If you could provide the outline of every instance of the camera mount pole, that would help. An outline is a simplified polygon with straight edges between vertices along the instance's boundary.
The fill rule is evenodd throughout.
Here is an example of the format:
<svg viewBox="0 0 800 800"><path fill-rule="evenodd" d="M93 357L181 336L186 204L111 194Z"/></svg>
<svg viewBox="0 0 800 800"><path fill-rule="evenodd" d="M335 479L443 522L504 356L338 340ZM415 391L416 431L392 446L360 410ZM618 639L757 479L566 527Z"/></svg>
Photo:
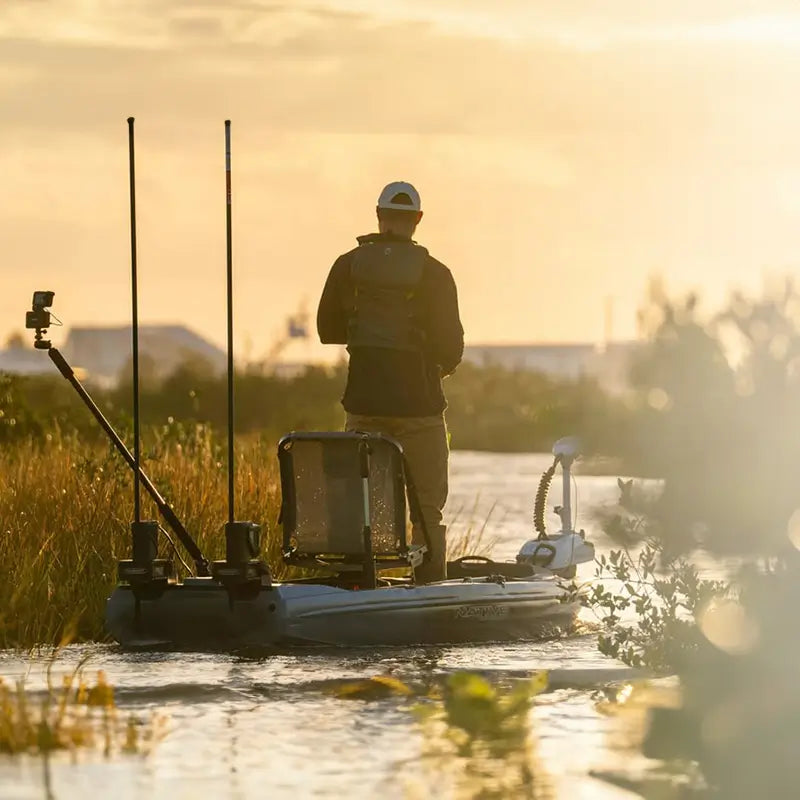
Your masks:
<svg viewBox="0 0 800 800"><path fill-rule="evenodd" d="M33 295L32 310L26 314L26 329L35 329L34 349L47 351L49 357L62 376L70 383L109 439L155 502L164 519L195 561L198 576L209 576L208 561L169 505L159 493L120 437L81 383L74 371L59 350L52 346L52 342L44 339L53 316L47 309L53 303L54 291L35 291ZM158 532L158 524L154 521L133 523L132 528L134 551L134 559L130 562L120 562L120 577L138 585L145 583L162 582L171 576L171 567L168 561L149 557L153 540L149 526L155 526L155 537ZM147 531L146 537L137 532L143 528ZM165 530L166 537L174 544Z"/></svg>
<svg viewBox="0 0 800 800"><path fill-rule="evenodd" d="M51 346L47 348L49 357L64 378L70 383L116 449L131 469L137 473L142 484L155 503L164 520L180 541L195 562L197 574L201 576L208 576L208 561L169 504L163 497L141 467L137 467L135 459L113 427L81 383L71 367L59 350Z"/></svg>
<svg viewBox="0 0 800 800"><path fill-rule="evenodd" d="M138 290L136 222L134 127L134 117L128 117L129 169L130 219L131 257L132 311L132 367L134 446L134 515L136 524L141 523L140 481L140 422L139 399L139 369Z"/></svg>

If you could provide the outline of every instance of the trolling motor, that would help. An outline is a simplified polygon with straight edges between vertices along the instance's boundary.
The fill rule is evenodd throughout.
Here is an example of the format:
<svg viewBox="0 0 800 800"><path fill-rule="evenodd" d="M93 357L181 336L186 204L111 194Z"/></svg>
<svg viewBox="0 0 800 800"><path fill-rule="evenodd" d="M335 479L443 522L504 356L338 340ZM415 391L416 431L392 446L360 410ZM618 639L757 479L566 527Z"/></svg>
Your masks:
<svg viewBox="0 0 800 800"><path fill-rule="evenodd" d="M535 499L534 516L534 528L538 534L537 538L527 541L522 547L516 558L518 564L529 564L534 567L534 571L548 571L565 578L573 578L576 573L576 564L594 560L594 546L586 541L584 530L577 532L573 529L571 487L573 462L580 456L580 443L576 437L564 437L556 442L553 447L554 462L541 478ZM562 472L562 504L554 509L561 521L561 531L554 535L548 535L545 523L545 510L547 494L558 465Z"/></svg>
<svg viewBox="0 0 800 800"><path fill-rule="evenodd" d="M264 586L271 587L271 576L268 566L260 557L260 527L256 522L235 520L235 507L234 399L233 320L232 208L230 119L224 122L225 132L226 220L227 263L227 326L228 444L227 464L228 468L228 519L225 526L226 556L225 561L214 561L211 566L212 576L228 590L231 603L237 598L251 598Z"/></svg>

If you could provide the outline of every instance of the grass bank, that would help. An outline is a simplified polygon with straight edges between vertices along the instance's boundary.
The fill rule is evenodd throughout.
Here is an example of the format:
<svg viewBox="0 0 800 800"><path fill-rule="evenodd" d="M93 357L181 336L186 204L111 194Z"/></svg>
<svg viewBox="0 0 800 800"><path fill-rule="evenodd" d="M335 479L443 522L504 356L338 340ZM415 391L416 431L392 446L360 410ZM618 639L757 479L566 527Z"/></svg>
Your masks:
<svg viewBox="0 0 800 800"><path fill-rule="evenodd" d="M129 524L133 516L132 473L111 447L83 443L74 437L53 435L44 441L18 441L0 451L0 647L30 646L57 643L66 632L78 640L103 639L103 608L116 579L116 561L130 556ZM222 448L206 427L194 426L177 433L149 435L144 455L144 467L209 557L224 557L223 524L227 516L225 463ZM241 443L237 453L237 517L261 522L270 565L279 566L278 517L280 498L274 443L252 438ZM143 492L143 514L155 519L158 512ZM162 539L160 553L167 553L169 545Z"/></svg>

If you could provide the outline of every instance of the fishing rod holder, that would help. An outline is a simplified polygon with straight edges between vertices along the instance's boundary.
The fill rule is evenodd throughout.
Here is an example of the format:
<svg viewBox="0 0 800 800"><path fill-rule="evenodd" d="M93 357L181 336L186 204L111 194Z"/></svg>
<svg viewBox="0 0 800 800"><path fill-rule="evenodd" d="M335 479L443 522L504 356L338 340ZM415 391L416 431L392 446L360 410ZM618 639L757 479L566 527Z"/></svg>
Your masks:
<svg viewBox="0 0 800 800"><path fill-rule="evenodd" d="M232 521L225 524L226 560L211 562L211 576L232 593L247 593L247 590L256 590L263 586L271 586L271 576L268 566L260 557L260 541L261 527L256 523L248 521Z"/></svg>
<svg viewBox="0 0 800 800"><path fill-rule="evenodd" d="M174 578L175 574L173 562L169 559L158 559L158 541L160 528L156 519L131 522L132 552L132 558L128 560L122 560L118 562L118 580L134 587L153 587L164 586Z"/></svg>

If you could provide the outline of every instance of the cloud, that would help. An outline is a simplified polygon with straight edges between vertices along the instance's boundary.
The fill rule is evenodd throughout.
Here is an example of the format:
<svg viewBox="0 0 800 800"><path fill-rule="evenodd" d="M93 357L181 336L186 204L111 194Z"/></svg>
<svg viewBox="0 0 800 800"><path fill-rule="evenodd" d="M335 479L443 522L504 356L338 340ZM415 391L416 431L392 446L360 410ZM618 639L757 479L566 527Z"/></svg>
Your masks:
<svg viewBox="0 0 800 800"><path fill-rule="evenodd" d="M724 116L736 97L723 91L726 81L737 81L737 92L757 104L771 72L742 59L736 48L694 43L623 44L610 51L581 51L543 38L521 48L499 40L453 36L416 22L376 23L360 16L329 16L242 4L235 23L210 2L185 17L180 4L157 20L129 25L120 45L109 32L93 43L30 38L5 39L0 59L0 78L3 101L0 118L39 131L56 116L62 128L79 131L103 129L112 118L137 112L163 126L207 122L223 113L269 130L513 136L559 138L561 147L572 147L576 137L642 134L664 137L663 117L672 113L682 116L683 126L668 133L679 141L706 124L710 113ZM768 91L786 91L788 80ZM798 70L787 58L788 74Z"/></svg>
<svg viewBox="0 0 800 800"><path fill-rule="evenodd" d="M787 263L795 247L796 214L778 174L800 171L795 88L800 81L800 61L790 49L700 34L754 11L745 3L615 4L614 14L587 1L494 4L449 0L435 4L362 2L293 3L63 0L33 3L6 0L0 11L0 170L8 190L0 200L0 236L8 256L0 266L4 289L28 300L30 274L52 283L72 305L71 318L126 318L126 116L137 116L142 264L149 277L142 307L163 320L175 311L164 299L191 283L198 307L216 308L224 246L219 218L222 119L234 119L237 254L244 320L279 314L320 281L334 255L370 226L374 194L385 177L408 177L420 183L426 205L425 241L457 270L471 338L585 337L600 295L611 292L634 303L651 268L718 285L771 263ZM72 284L104 287L102 313L90 289L72 291ZM572 290L575 320L564 318L561 298ZM211 313L205 323L222 338L223 316ZM501 322L486 306L503 310Z"/></svg>

